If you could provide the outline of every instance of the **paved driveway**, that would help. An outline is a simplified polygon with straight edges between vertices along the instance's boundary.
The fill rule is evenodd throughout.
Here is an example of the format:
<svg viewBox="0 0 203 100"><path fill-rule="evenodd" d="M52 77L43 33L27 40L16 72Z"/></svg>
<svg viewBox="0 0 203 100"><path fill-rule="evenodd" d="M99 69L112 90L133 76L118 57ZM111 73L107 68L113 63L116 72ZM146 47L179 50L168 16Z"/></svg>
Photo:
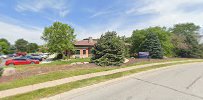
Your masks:
<svg viewBox="0 0 203 100"><path fill-rule="evenodd" d="M194 64L180 65L176 65L176 67L173 67L165 69L148 72L143 74L139 74L132 76L132 77L117 81L96 87L89 88L75 92L68 92L57 95L57 96L49 98L47 99L56 99L55 97L56 97L61 100L203 100L203 63L192 63Z"/></svg>

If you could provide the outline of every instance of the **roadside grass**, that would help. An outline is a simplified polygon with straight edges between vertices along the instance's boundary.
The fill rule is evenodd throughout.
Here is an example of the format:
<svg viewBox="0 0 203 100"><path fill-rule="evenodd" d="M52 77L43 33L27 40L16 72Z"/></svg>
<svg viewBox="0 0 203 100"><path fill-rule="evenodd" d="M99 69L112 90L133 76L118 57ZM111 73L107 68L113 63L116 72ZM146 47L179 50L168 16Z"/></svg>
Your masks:
<svg viewBox="0 0 203 100"><path fill-rule="evenodd" d="M133 74L137 73L154 69L167 67L170 66L179 64L183 64L197 62L203 62L201 61L191 61L187 62L179 62L167 64L163 64L150 66L149 67L139 68L127 71L121 72L120 72L113 74L101 76L91 78L77 81L52 87L41 89L35 91L22 94L17 95L4 98L1 99L4 100L37 100L41 98L52 96L57 94L69 91L73 89L79 88L92 85L98 83L106 81L113 79L119 78L125 76L132 74Z"/></svg>
<svg viewBox="0 0 203 100"><path fill-rule="evenodd" d="M156 63L167 62L174 61L178 61L191 60L197 60L199 59L191 58L174 58L170 59L165 59L158 61L155 60L154 62L153 59L144 61L143 62L139 62L131 64L127 66L123 66L123 67L127 67L140 65L147 64Z"/></svg>
<svg viewBox="0 0 203 100"><path fill-rule="evenodd" d="M59 79L66 78L74 76L87 74L92 73L100 72L102 71L106 71L111 70L116 68L107 68L102 67L98 68L100 67L96 68L82 69L78 69L63 71L51 72L51 73L39 75L28 77L23 79L19 79L9 82L1 83L0 86L0 91L8 89L10 89L24 86L31 85L44 82L55 80Z"/></svg>
<svg viewBox="0 0 203 100"><path fill-rule="evenodd" d="M44 82L51 81L59 79L66 78L74 76L87 74L99 72L112 70L122 68L134 66L149 64L153 63L155 62L139 62L137 63L126 66L118 67L103 67L87 68L78 68L70 70L60 71L53 72L45 74L38 75L32 76L26 78L13 80L13 81L2 83L0 85L0 91L9 89L16 88L24 86L36 84ZM174 60L167 61L163 61L165 60L157 62L156 63L164 62L168 62L172 61ZM182 61L179 59L174 59L175 62L176 61Z"/></svg>

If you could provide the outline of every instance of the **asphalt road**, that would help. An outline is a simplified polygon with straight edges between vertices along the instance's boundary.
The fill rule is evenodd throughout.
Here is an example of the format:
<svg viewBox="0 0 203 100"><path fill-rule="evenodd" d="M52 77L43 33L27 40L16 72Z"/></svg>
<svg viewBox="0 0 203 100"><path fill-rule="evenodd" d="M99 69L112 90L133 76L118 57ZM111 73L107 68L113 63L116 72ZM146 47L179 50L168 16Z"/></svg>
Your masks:
<svg viewBox="0 0 203 100"><path fill-rule="evenodd" d="M60 96L60 100L203 100L203 63L192 63L194 64L180 65L176 65L176 67L173 67L165 69L148 72L142 74L138 74L134 75L131 77L117 81L116 81L103 85L90 88L75 92L76 93L67 92L56 96ZM52 97L50 98L47 99L57 99Z"/></svg>

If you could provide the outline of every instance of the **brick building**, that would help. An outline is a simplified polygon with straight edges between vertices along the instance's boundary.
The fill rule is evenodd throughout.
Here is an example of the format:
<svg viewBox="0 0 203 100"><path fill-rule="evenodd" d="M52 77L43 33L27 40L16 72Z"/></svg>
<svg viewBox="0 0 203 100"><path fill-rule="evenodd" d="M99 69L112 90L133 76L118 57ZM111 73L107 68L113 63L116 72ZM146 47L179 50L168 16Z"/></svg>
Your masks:
<svg viewBox="0 0 203 100"><path fill-rule="evenodd" d="M92 39L94 38L90 37L89 38L78 41L75 41L77 42L73 45L75 45L75 50L76 48L75 54L72 55L73 58L86 58L91 56L92 55L91 52L92 49L97 42L97 39Z"/></svg>

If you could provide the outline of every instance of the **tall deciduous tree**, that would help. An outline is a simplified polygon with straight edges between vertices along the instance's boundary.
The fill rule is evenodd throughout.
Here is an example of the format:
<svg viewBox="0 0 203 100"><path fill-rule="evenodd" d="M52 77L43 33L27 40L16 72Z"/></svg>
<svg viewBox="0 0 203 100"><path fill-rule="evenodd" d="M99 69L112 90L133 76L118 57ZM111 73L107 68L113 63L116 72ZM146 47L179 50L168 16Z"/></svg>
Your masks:
<svg viewBox="0 0 203 100"><path fill-rule="evenodd" d="M184 57L200 57L201 52L202 52L200 48L199 41L199 34L200 36L199 32L200 26L196 25L193 23L185 23L181 24L177 24L173 26L175 27L171 28L171 32L175 34L174 35L172 43L174 44L175 48L176 49L174 49L177 55L177 56ZM179 42L176 42L177 41Z"/></svg>
<svg viewBox="0 0 203 100"><path fill-rule="evenodd" d="M147 35L151 33L153 33L157 35L160 41L161 45L163 49L164 55L167 56L173 56L173 48L174 48L172 43L171 42L171 33L164 27L150 27L150 28L139 30L137 30L133 31L133 33L131 37L132 44L131 53L136 53L140 51L140 44L142 44L146 38Z"/></svg>
<svg viewBox="0 0 203 100"><path fill-rule="evenodd" d="M201 46L200 47L201 53L200 52L201 56L199 57L203 58L203 43L199 45Z"/></svg>
<svg viewBox="0 0 203 100"><path fill-rule="evenodd" d="M124 53L125 57L129 58L130 57L130 53L131 43L130 37L121 36L120 39L124 42L125 46Z"/></svg>
<svg viewBox="0 0 203 100"><path fill-rule="evenodd" d="M16 52L16 48L15 45L10 45L9 55L10 54L12 54Z"/></svg>
<svg viewBox="0 0 203 100"><path fill-rule="evenodd" d="M2 38L1 40L0 38L0 51L1 53L8 54L9 53L10 45L10 44L6 39Z"/></svg>
<svg viewBox="0 0 203 100"><path fill-rule="evenodd" d="M17 50L17 51L24 52L28 51L27 50L28 41L27 41L23 39L19 39L15 42L15 46Z"/></svg>
<svg viewBox="0 0 203 100"><path fill-rule="evenodd" d="M148 52L150 53L150 57L153 58L157 58L162 59L163 57L163 52L160 41L158 37L155 33L149 33L146 37L145 41L140 45L141 51Z"/></svg>
<svg viewBox="0 0 203 100"><path fill-rule="evenodd" d="M35 43L29 43L27 46L27 52L32 53L39 51L38 50L38 45Z"/></svg>
<svg viewBox="0 0 203 100"><path fill-rule="evenodd" d="M47 44L46 44L48 48L48 51L51 53L58 53L64 55L65 50L66 51L70 51L69 52L74 50L74 42L76 35L74 33L74 29L70 26L66 24L64 24L60 22L54 22L53 25L49 26L50 27L45 27L42 38Z"/></svg>
<svg viewBox="0 0 203 100"><path fill-rule="evenodd" d="M93 55L92 61L96 63L97 65L104 66L109 66L113 65L117 66L122 64L124 61L124 42L118 37L116 32L106 32L105 34L101 36L94 48L93 52L94 56Z"/></svg>
<svg viewBox="0 0 203 100"><path fill-rule="evenodd" d="M131 50L131 53L138 53L140 50L139 46L140 48L140 44L142 44L146 37L146 35L149 33L145 30L147 29L143 29L141 30L137 30L133 31L133 33L131 37L131 41L132 45L130 52Z"/></svg>
<svg viewBox="0 0 203 100"><path fill-rule="evenodd" d="M39 47L39 52L46 53L48 52L48 49L46 45L42 45L40 46Z"/></svg>

